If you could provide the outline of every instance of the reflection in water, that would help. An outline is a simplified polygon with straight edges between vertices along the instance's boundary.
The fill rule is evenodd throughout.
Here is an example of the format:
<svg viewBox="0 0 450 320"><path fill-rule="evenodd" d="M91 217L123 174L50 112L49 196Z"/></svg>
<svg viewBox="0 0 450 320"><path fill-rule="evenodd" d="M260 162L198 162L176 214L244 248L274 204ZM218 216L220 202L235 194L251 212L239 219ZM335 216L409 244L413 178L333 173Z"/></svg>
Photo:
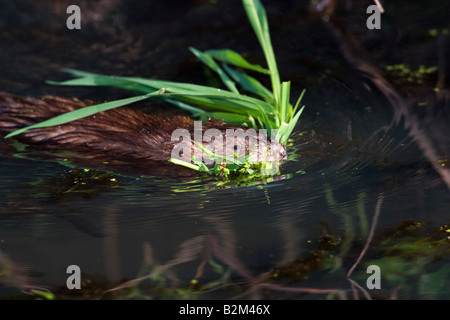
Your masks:
<svg viewBox="0 0 450 320"><path fill-rule="evenodd" d="M99 272L96 265L100 262L103 285L93 281L84 283L84 293L94 291L83 298L113 297L118 298L160 297L171 298L196 297L259 298L328 297L343 298L372 297L365 287L363 263L382 255L382 244L388 238L374 239L374 234L378 234L389 224L388 207L383 204L384 194L368 195L364 192L355 193L350 199L344 199L341 194L348 185L336 183L323 184L323 196L318 195L315 188L308 192L307 187L311 181L299 186L304 181L293 179L285 181L287 193L282 195L272 188L267 188L268 195L258 188L211 191L207 193L192 193L176 194L140 189L140 196L134 190L116 189L97 197L74 202L71 209L78 213L76 225L61 214L48 214L42 223L37 218L38 213L28 213L26 219L32 219L34 226L21 225L20 231L29 233L27 238L12 237L11 231L18 229L2 226L7 252L16 252L15 257L20 261L30 261L34 270L55 276L47 261L37 263L30 260L29 249L36 250L42 255L49 256L44 248L53 242L68 252L56 251L58 257L51 260L61 270L65 263L79 263L88 279ZM59 288L63 282L58 287L48 287L53 293L67 298L74 297L74 293ZM100 238L82 227L93 224L101 228ZM8 245L10 239L15 239L15 244L25 249L21 255ZM386 285L384 297L391 297L393 288ZM20 221L17 216L4 215L19 225ZM92 284L106 288L100 292L91 288ZM246 199L227 207L230 200ZM50 204L42 206L41 213L54 206ZM86 254L97 258L82 261ZM19 269L11 269L19 276L24 275ZM28 248L30 240L40 245ZM163 209L166 203L171 203L169 211ZM425 238L421 240L419 235L418 241L432 244ZM296 206L289 206L294 196ZM43 233L52 230L50 238ZM339 279L349 279L347 285ZM394 235L400 242L403 236ZM39 277L37 283L45 285ZM418 237L409 231L408 236ZM13 287L23 287L14 282ZM270 205L267 201L267 196L272 200ZM385 222L377 222L382 216Z"/></svg>
<svg viewBox="0 0 450 320"><path fill-rule="evenodd" d="M118 227L117 223L118 217L118 213L116 209L109 207L107 212L104 214L102 223L104 236L103 239L103 247L105 266L106 280L113 281L120 278L121 271L120 270L120 260L118 250Z"/></svg>
<svg viewBox="0 0 450 320"><path fill-rule="evenodd" d="M365 244L360 254L357 259L353 265L349 270L346 275L352 286L353 291L355 299L358 299L358 294L356 288L358 288L364 295L365 299L371 300L371 295L367 291L367 290L360 286L358 283L351 279L351 277L355 269L360 263L362 259L367 251L370 245L372 240L373 240L380 213L382 203L384 199L384 195L385 194L381 193L378 199L376 206L371 228Z"/></svg>

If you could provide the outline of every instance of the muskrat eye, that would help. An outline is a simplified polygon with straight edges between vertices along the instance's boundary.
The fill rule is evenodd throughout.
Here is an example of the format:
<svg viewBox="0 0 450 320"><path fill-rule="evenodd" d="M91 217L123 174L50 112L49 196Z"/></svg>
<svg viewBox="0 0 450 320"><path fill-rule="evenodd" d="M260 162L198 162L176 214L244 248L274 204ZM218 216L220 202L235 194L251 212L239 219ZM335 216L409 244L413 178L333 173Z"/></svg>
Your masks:
<svg viewBox="0 0 450 320"><path fill-rule="evenodd" d="M234 148L235 152L236 151L240 148L238 145L235 145Z"/></svg>

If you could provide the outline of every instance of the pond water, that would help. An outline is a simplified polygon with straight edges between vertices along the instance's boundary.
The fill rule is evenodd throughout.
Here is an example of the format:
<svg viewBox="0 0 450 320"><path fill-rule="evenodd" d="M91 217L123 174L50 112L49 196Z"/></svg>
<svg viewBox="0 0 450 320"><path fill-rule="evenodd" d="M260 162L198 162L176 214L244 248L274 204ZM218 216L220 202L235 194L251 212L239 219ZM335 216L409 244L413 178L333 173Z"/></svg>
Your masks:
<svg viewBox="0 0 450 320"><path fill-rule="evenodd" d="M273 42L282 78L292 80L295 97L306 87L305 112L289 143L288 158L277 177L247 185L227 184L219 187L216 178L201 175L188 179L149 176L127 170L86 167L77 167L47 155L46 160L24 152L4 152L0 158L0 299L39 299L46 290L61 299L233 299L450 299L450 194L450 139L448 14L450 5L437 1L400 1L386 5L379 30L367 30L367 4L351 1L338 5L330 19L312 10L308 3L285 1L265 1ZM138 76L214 85L218 81L193 58L188 49L230 48L244 53L248 59L264 65L262 55L239 1L149 1L145 2L81 1L82 30L66 30L66 3L48 0L37 3L30 1L3 1L0 5L0 90L20 95L40 96L48 94L101 101L127 97L131 93L107 88L55 87L44 81L69 79L60 69L66 67L115 75ZM81 290L68 290L66 285L68 265L81 268ZM151 103L136 105L150 112L173 107ZM380 289L369 286L377 284L374 276L380 275ZM369 266L375 266L375 273L367 271Z"/></svg>

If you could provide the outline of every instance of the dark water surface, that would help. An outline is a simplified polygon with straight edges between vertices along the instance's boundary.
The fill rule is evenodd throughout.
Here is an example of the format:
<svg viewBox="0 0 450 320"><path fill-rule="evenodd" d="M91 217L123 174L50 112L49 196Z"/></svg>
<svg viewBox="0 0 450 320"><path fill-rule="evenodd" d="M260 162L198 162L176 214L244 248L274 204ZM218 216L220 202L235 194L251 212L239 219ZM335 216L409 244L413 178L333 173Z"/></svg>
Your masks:
<svg viewBox="0 0 450 320"><path fill-rule="evenodd" d="M273 181L246 186L228 185L218 188L215 178L199 176L188 181L165 177L149 177L123 170L107 171L72 167L70 163L38 159L34 154L19 152L0 155L0 298L40 298L36 289L48 290L61 299L125 299L144 298L167 299L195 298L313 299L393 298L398 299L450 299L450 170L450 116L448 82L449 68L449 5L439 1L399 1L386 3L380 30L367 30L365 9L373 2L341 1L330 20L312 12L307 1L263 1L266 7L282 79L290 79L296 95L306 88L304 115L289 145L289 158ZM104 88L54 87L44 81L69 79L60 69L65 67L116 75L137 76L214 85L216 81L189 52L188 46L204 49L231 48L246 55L248 59L264 65L262 55L239 1L84 1L79 2L82 12L82 29L69 31L65 26L66 1L1 1L0 6L0 91L38 97L47 94L104 101L130 96L129 92ZM66 289L67 266L78 265L82 273L82 290ZM381 289L367 288L368 265L380 267ZM173 107L143 102L146 111Z"/></svg>

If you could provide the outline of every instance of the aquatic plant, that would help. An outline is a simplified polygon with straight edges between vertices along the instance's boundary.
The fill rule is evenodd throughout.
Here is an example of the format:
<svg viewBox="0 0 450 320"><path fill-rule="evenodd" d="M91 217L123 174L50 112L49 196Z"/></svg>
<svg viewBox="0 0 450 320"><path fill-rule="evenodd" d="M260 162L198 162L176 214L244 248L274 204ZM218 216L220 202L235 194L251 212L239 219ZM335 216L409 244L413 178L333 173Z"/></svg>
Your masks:
<svg viewBox="0 0 450 320"><path fill-rule="evenodd" d="M62 69L77 78L61 82L47 81L51 84L69 86L109 86L143 93L141 95L94 105L63 114L42 122L17 130L7 135L7 139L33 128L49 127L69 122L101 112L140 101L156 97L161 99L191 113L196 117L203 119L212 117L227 123L242 125L259 129L267 129L270 138L286 145L290 136L300 117L304 108L300 104L305 91L302 92L294 105L290 104L290 95L291 85L289 81L281 82L271 41L266 12L263 6L259 0L242 0L248 18L264 53L268 68L250 63L240 54L230 49L208 50L203 52L191 47L191 52L207 66L217 73L227 89L222 89L194 84L132 77L121 77L104 75L71 69ZM262 83L242 70L248 70L270 76L272 90L267 89ZM237 84L252 95L243 94L237 88ZM244 162L240 168L251 174ZM191 168L201 171L199 166L192 165ZM216 173L219 171L215 170L208 173ZM173 163L184 164L174 160Z"/></svg>

